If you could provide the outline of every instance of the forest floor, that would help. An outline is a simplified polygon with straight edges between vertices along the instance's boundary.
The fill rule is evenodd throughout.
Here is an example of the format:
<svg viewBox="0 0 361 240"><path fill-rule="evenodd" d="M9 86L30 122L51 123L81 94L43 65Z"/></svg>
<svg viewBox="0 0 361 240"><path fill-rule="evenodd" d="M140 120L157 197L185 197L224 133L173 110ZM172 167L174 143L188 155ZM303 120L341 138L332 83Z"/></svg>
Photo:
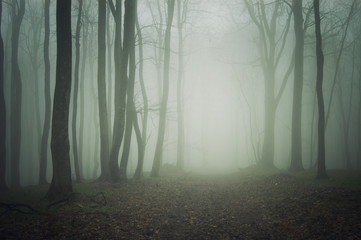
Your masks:
<svg viewBox="0 0 361 240"><path fill-rule="evenodd" d="M140 181L130 180L120 184L102 183L86 183L74 185L74 193L63 201L52 204L41 199L44 195L48 186L27 187L17 191L11 191L0 196L0 239L361 239L361 172L329 171L330 178L326 180L315 180L313 172L294 174L275 171L269 172L247 169L228 175L171 174L158 178L146 178Z"/></svg>

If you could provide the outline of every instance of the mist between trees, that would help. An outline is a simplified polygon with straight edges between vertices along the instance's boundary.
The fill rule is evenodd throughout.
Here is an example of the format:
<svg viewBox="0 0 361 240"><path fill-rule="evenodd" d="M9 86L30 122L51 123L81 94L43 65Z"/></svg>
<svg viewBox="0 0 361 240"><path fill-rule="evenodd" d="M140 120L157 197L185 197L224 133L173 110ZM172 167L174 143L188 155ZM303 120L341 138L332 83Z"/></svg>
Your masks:
<svg viewBox="0 0 361 240"><path fill-rule="evenodd" d="M127 178L140 178L149 173L154 177L159 176L163 165L172 165L182 171L191 171L204 173L229 172L252 165L292 170L321 169L318 177L327 176L319 159L325 158L325 169L361 169L361 83L360 0L320 1L318 14L318 1L276 0L213 0L123 1L119 0L97 1L2 0L1 31L3 46L1 53L1 167L1 188L52 182L52 188L65 182L90 180L121 181ZM321 142L324 129L324 146Z"/></svg>

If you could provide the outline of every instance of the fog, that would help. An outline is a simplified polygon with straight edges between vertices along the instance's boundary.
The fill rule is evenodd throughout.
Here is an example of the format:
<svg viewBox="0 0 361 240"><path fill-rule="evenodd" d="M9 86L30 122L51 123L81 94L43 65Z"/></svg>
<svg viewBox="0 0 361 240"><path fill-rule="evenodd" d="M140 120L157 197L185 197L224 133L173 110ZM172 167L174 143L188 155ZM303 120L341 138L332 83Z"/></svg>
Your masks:
<svg viewBox="0 0 361 240"><path fill-rule="evenodd" d="M271 49L270 42L265 43L243 0L193 0L183 2L183 52L179 52L178 10L176 5L171 29L169 75L169 93L161 165L177 166L178 128L177 94L180 54L183 60L183 75L181 80L182 110L184 117L184 167L180 170L205 174L231 172L261 163L265 131L265 85L268 73L261 67L268 64L261 54L260 45ZM326 126L326 169L360 169L360 110L361 106L360 75L360 11L357 4L349 19L351 1L321 1L323 45L325 58L323 90L326 116L329 110L329 119ZM20 30L18 59L21 75L22 90L21 109L21 140L17 143L20 147L20 182L22 186L38 184L39 178L41 139L45 113L43 45L44 39L44 1L28 0ZM83 178L93 180L101 176L101 167L97 73L98 55L98 5L96 1L84 1L80 43L80 72L77 113L73 112L73 86L70 100L69 123L70 154L72 179L76 180L73 147L76 143ZM167 18L167 1L138 1L137 12L143 39L143 59L139 59L139 34L136 29L135 45L136 67L134 100L141 131L145 111L139 75L140 62L143 62L144 83L148 98L148 118L143 173L148 174L152 168L158 136L160 103L162 99L164 56L164 36ZM265 1L265 17L270 24L275 4L279 4L274 35L275 43L274 76L275 82L273 90L275 97L284 89L275 108L274 145L274 167L289 170L291 161L291 149L293 86L294 74L292 70L283 86L284 77L292 61L295 44L294 22L288 1ZM318 121L316 92L316 49L313 10L311 1L304 0L303 7L305 32L301 130L302 164L304 169L315 169L317 161L317 127ZM4 2L1 33L4 41L5 55L4 91L6 107L6 183L11 186L12 158L10 153L12 147L10 126L14 121L9 114L12 108L11 93L12 4ZM118 94L115 90L115 72L114 55L115 22L107 3L106 38L106 94L110 133L109 138L111 147L115 112L114 96ZM52 1L50 7L50 85L52 102L55 87L56 53L56 3ZM128 178L133 178L138 162L138 143L133 129L129 159L126 171ZM78 1L72 1L73 71L75 60L75 31L78 13ZM50 131L47 159L46 179L50 183L53 175ZM72 141L71 120L73 114L77 114L77 142ZM119 164L123 150L124 136L119 153ZM256 9L258 1L247 1ZM82 137L79 132L82 125L84 129ZM78 146L83 138L82 149Z"/></svg>

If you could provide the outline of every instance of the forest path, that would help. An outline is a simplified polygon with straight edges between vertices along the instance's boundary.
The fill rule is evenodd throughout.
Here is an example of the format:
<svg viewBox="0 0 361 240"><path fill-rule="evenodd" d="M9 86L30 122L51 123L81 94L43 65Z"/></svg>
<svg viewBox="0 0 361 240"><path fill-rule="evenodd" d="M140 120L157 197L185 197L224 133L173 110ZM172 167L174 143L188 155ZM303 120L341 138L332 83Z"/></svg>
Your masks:
<svg viewBox="0 0 361 240"><path fill-rule="evenodd" d="M12 210L0 215L0 239L146 239L334 239L361 238L361 192L327 186L317 187L310 185L308 181L288 174L278 174L267 177L242 177L238 174L222 176L202 176L192 174L174 178L147 179L116 184L105 183L77 184L74 189L80 194L74 194L68 201L52 206L45 215L23 214Z"/></svg>

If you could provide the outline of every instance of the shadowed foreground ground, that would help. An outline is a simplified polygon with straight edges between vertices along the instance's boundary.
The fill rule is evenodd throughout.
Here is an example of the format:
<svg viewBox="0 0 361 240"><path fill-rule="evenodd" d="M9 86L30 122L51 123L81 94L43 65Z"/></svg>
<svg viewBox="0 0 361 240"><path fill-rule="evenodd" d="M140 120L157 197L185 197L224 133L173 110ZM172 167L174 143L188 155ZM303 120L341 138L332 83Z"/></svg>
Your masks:
<svg viewBox="0 0 361 240"><path fill-rule="evenodd" d="M241 173L218 176L202 176L189 174L183 176L133 181L117 184L102 183L80 184L75 186L76 193L63 201L46 208L50 204L44 200L38 201L47 188L32 187L1 196L0 239L141 239L361 239L361 191L342 187L339 181L328 180L320 183L308 178L285 174L278 174L267 176L245 176ZM25 203L29 205L10 205L15 203Z"/></svg>

